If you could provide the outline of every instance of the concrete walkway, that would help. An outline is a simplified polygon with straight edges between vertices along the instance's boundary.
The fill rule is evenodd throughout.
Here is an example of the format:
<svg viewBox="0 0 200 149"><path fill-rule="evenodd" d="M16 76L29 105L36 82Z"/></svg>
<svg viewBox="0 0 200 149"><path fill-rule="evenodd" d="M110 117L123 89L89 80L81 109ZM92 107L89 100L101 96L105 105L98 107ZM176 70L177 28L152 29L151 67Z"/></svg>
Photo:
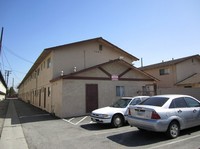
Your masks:
<svg viewBox="0 0 200 149"><path fill-rule="evenodd" d="M0 149L28 149L28 146L26 140L24 136L23 130L20 123L19 119L17 115L13 100L15 100L16 99L11 99L9 103L7 112L3 127L3 128L0 141Z"/></svg>

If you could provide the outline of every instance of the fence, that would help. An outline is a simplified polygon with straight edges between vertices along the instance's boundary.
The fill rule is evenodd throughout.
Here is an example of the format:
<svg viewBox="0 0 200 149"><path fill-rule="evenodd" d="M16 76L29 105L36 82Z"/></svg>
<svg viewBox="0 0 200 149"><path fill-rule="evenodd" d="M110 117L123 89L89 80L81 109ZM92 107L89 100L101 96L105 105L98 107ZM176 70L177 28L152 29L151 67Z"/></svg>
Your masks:
<svg viewBox="0 0 200 149"><path fill-rule="evenodd" d="M165 94L180 94L189 95L194 97L198 99L199 101L200 99L200 88L165 88L161 89L158 89L157 92L158 95Z"/></svg>

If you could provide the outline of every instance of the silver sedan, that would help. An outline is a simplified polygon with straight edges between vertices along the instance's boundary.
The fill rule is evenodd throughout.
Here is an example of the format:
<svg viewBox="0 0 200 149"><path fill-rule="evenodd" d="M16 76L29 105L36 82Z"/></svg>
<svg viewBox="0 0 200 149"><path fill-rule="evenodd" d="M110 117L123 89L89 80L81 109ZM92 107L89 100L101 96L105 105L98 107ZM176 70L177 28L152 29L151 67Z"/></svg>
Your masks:
<svg viewBox="0 0 200 149"><path fill-rule="evenodd" d="M196 99L193 97L185 95L159 95L157 96L153 96L147 99L138 105L134 106L129 106L127 119L129 124L136 127L140 130L146 130L160 132L166 132L167 135L171 138L175 138L179 136L180 130L200 125L200 102Z"/></svg>

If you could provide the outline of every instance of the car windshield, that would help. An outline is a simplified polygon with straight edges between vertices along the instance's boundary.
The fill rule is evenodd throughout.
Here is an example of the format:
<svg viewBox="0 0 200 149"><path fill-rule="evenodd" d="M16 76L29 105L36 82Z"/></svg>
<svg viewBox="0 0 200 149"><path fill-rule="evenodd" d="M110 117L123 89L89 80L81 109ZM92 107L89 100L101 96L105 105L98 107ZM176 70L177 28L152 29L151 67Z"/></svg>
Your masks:
<svg viewBox="0 0 200 149"><path fill-rule="evenodd" d="M120 99L117 101L112 105L110 106L113 107L120 108L124 108L128 105L131 100L132 99Z"/></svg>
<svg viewBox="0 0 200 149"><path fill-rule="evenodd" d="M139 104L142 105L149 105L161 107L164 105L169 98L163 97L152 97L148 98Z"/></svg>

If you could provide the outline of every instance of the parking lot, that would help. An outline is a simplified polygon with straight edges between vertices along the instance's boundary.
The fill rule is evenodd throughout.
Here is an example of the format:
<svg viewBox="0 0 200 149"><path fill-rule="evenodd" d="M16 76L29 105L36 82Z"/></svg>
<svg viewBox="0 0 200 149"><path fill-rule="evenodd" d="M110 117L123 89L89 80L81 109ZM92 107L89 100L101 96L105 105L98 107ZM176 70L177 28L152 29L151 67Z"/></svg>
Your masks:
<svg viewBox="0 0 200 149"><path fill-rule="evenodd" d="M90 117L88 116L75 117L60 119L52 116L48 113L23 102L19 100L14 101L15 107L22 125L23 130L29 149L37 149L41 148L44 149L46 148L51 149L60 148L58 149L75 148L93 148L97 149L106 148L114 149L133 148L149 148L147 149L161 148L165 149L172 148L184 148L199 149L200 147L199 138L200 140L200 127L196 127L188 130L181 131L181 135L176 139L171 140L167 138L164 134L160 133L146 132L140 132L136 127L131 127L127 125L120 128L111 128L110 125L102 125L91 122Z"/></svg>
<svg viewBox="0 0 200 149"><path fill-rule="evenodd" d="M95 123L91 121L90 116L81 116L79 117L65 118L62 119L62 120L67 122L73 125L81 125Z"/></svg>

